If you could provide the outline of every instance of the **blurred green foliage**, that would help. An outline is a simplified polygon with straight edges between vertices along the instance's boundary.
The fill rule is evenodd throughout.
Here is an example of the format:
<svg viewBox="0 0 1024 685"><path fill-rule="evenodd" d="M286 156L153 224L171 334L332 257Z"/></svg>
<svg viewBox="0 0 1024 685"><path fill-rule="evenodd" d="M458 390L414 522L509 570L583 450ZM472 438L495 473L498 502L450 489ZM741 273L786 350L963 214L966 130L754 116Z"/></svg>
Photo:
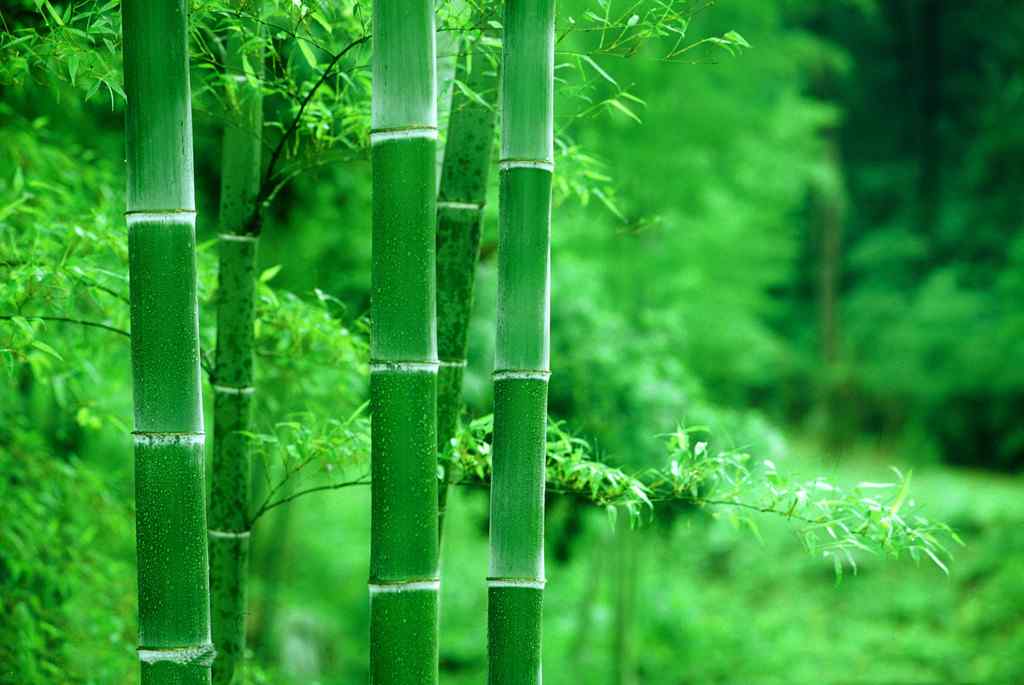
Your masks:
<svg viewBox="0 0 1024 685"><path fill-rule="evenodd" d="M556 209L554 214L551 415L560 420L549 449L549 497L545 678L548 682L677 683L1020 682L1024 641L1024 541L1018 477L999 473L1024 466L1024 233L1020 229L1023 79L1020 69L1024 6L932 0L725 0L713 3L564 0L559 7ZM0 647L0 683L130 683L136 679L133 514L128 440L130 400L119 19L115 0L11 0L0 13ZM256 489L250 625L253 683L346 683L366 679L368 494L364 487L333 487L365 475L370 189L367 158L369 49L357 44L302 105L335 55L370 32L366 3L268 2L265 157L280 149L260 246ZM490 190L466 378L467 422L443 463L471 480L453 494L445 536L441 666L444 683L481 683L485 669L486 453L494 327L496 188ZM195 0L192 21L203 344L212 350L223 71L218 46L238 25L230 2ZM918 567L847 545L858 574L837 586L829 531L814 520L868 512L878 495L874 532L892 509L950 523L968 543L954 555L948 581L927 559ZM470 30L476 1L442 7L442 25L454 33ZM560 488L632 513L648 525L631 529ZM914 469L913 489L870 487L890 478L889 464ZM738 507L694 506L715 492L776 513L761 515ZM785 515L800 489L814 493L803 523ZM711 438L674 439L679 426L706 426Z"/></svg>

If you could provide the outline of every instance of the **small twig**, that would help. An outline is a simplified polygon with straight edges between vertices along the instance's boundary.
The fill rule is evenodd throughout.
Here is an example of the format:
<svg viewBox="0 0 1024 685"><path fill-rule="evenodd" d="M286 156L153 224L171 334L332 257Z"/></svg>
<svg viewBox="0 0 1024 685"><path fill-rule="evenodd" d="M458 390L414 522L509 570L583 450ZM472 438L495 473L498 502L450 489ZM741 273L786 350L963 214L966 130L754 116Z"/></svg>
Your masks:
<svg viewBox="0 0 1024 685"><path fill-rule="evenodd" d="M19 317L28 320L34 320L47 321L61 323L70 323L88 327L98 328L104 330L123 336L130 339L131 335L128 331L106 324L98 322L67 317L54 316L14 315L0 315L0 320L12 320ZM213 379L213 368L208 358L208 354L200 348L200 360L201 366Z"/></svg>
<svg viewBox="0 0 1024 685"><path fill-rule="evenodd" d="M81 283L87 287L90 287L112 296L126 304L130 304L130 299L111 287L106 286L81 274L75 273Z"/></svg>
<svg viewBox="0 0 1024 685"><path fill-rule="evenodd" d="M788 519L812 525L824 523L827 519L822 518L812 519L773 507L767 507L755 505L735 500L719 500L696 498L686 495L650 498L652 503L663 503L676 501L681 502L688 502L695 505L704 506L731 506L746 509L757 513L778 515Z"/></svg>
<svg viewBox="0 0 1024 685"><path fill-rule="evenodd" d="M9 315L0 315L0 320L12 320L19 317L28 320L33 320L50 321L64 323L71 323L89 327L93 327L102 329L130 338L130 333L122 329L99 322L77 319L68 317L52 316L31 316Z"/></svg>
<svg viewBox="0 0 1024 685"><path fill-rule="evenodd" d="M819 525L825 522L824 518L812 519L771 507L764 507L734 500L721 500L705 499L688 495L650 497L651 505L673 502L685 502L699 506L731 506L745 509L764 514L774 514L792 520L811 525ZM583 491L571 490L554 487L549 487L545 490L551 494L573 497L585 503L597 506L604 506L608 504L615 506L621 506L610 500L603 505ZM456 481L451 481L450 485L488 488L489 480L472 477Z"/></svg>
<svg viewBox="0 0 1024 685"><path fill-rule="evenodd" d="M341 489L356 486L369 485L371 481L368 477L364 477L357 480L312 487L281 498L272 502L268 499L257 511L251 518L249 522L250 527L263 515L269 511L277 507L288 503L302 496L317 492Z"/></svg>

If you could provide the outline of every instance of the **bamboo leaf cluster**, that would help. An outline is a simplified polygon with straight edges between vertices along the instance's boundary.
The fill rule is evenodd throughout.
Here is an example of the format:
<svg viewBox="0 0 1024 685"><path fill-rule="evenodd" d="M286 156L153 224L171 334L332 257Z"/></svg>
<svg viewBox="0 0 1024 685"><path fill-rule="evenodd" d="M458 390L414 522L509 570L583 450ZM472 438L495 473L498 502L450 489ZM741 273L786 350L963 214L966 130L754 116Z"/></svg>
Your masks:
<svg viewBox="0 0 1024 685"><path fill-rule="evenodd" d="M546 478L548 495L571 498L607 512L612 525L646 526L661 516L698 511L756 532L757 520L765 515L787 520L809 554L833 564L838 556L844 571L853 571L859 555L918 558L934 563L926 549L946 565L953 559L952 549L962 541L946 523L933 519L913 496L908 477L894 470L892 479L844 484L819 476L807 479L779 468L776 459L762 459L748 451L714 446L722 439L701 426L681 427L664 437L664 467L633 472L608 463L615 455L598 455L586 440L566 429L563 423L549 418L546 448ZM268 493L284 492L288 478L296 486L291 495L301 496L327 490L369 485L369 419L364 406L344 420L303 414L275 425L273 432L252 434L254 456L268 466ZM493 415L485 415L459 426L449 451L439 453L439 461L453 487L489 487L492 475ZM892 508L902 494L902 502L894 516ZM260 508L279 500L268 496Z"/></svg>
<svg viewBox="0 0 1024 685"><path fill-rule="evenodd" d="M714 448L716 438L705 427L681 427L665 437L666 466L631 474L596 456L587 441L565 430L560 423L549 420L546 465L548 493L571 496L605 509L614 524L621 511L633 527L650 522L659 510L672 511L675 506L698 507L757 532L756 516L779 516L789 521L809 553L833 564L838 579L846 569L856 572L858 553L929 561L945 572L953 557L952 547L963 542L949 524L931 519L910 494L910 475L893 468L894 478L884 481L863 481L848 487L820 475L807 480L779 469L773 459L758 459L745 450ZM458 436L455 448L445 459L457 485L485 485L492 477L493 416L485 416L471 422Z"/></svg>

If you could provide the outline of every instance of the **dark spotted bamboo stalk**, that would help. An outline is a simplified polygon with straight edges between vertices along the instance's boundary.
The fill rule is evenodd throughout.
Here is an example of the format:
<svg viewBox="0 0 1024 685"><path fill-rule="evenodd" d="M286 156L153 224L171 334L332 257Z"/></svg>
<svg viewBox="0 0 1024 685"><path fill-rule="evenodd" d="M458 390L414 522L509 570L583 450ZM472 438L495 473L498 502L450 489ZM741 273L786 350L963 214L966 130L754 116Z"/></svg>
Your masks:
<svg viewBox="0 0 1024 685"><path fill-rule="evenodd" d="M437 209L437 339L440 364L438 375L438 450L446 450L455 434L462 408L462 386L466 362L468 325L472 308L474 282L480 243L481 228L495 129L495 101L497 97L497 81L493 66L472 43L465 43L456 68L456 77L481 98L471 98L457 88L453 94ZM445 474L439 486L439 538L442 533L446 507L449 473Z"/></svg>
<svg viewBox="0 0 1024 685"><path fill-rule="evenodd" d="M214 374L214 442L209 513L209 548L213 639L217 652L212 671L214 685L228 685L242 681L246 639L247 585L250 533L249 517L251 472L250 444L244 433L250 431L254 395L253 362L257 240L257 199L260 189L262 126L262 46L251 38L259 35L259 24L254 16L243 21L242 32L231 34L226 45L226 99L228 106L222 151L216 348ZM252 74L245 74L244 63L249 63Z"/></svg>

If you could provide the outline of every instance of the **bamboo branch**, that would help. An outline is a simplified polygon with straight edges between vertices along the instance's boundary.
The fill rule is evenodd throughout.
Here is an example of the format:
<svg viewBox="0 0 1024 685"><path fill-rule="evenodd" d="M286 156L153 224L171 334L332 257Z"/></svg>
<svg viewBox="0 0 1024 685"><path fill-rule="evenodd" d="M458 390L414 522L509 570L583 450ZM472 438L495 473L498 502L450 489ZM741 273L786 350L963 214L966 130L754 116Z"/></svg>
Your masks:
<svg viewBox="0 0 1024 685"><path fill-rule="evenodd" d="M61 323L69 323L88 327L99 328L129 338L131 337L130 332L104 323L67 317L55 316L33 316L11 315L0 315L0 320L12 320L19 317L28 320L32 320L49 321ZM214 380L214 371L213 366L206 351L200 349L200 360L202 369L209 375L211 382Z"/></svg>
<svg viewBox="0 0 1024 685"><path fill-rule="evenodd" d="M75 274L83 285L105 293L117 299L126 304L130 304L129 298L112 288L104 285L94 280L89 278L82 274L76 272Z"/></svg>
<svg viewBox="0 0 1024 685"><path fill-rule="evenodd" d="M58 316L33 316L11 315L0 315L0 320L13 320L17 318L23 318L27 320L33 320L50 321L62 323L71 323L89 327L99 328L130 338L130 333L122 329L99 322Z"/></svg>
<svg viewBox="0 0 1024 685"><path fill-rule="evenodd" d="M263 204L269 196L273 186L274 170L289 138L294 135L298 128L305 110L318 90L326 81L340 60L353 49L365 43L370 39L372 35L368 34L351 42L333 57L316 82L305 95L296 114L275 147L268 163L256 200L256 210L250 224L247 228L247 232L258 235L259 231L259 224L258 219Z"/></svg>
<svg viewBox="0 0 1024 685"><path fill-rule="evenodd" d="M736 500L721 500L696 497L680 493L675 495L651 498L653 504L666 504L675 502L691 504L698 506L720 506L741 508L758 513L776 515L786 519L810 525L820 525L830 521L826 516L813 519L773 507L760 506ZM337 490L360 486L369 486L371 482L369 476L363 476L355 480L310 487L273 501L269 497L252 516L250 520L250 528L261 517L269 511L304 496L318 492ZM586 504L598 506L597 501L583 492L556 487L547 487L548 494L572 498ZM490 488L490 479L467 478L455 481L449 481L449 485L474 488Z"/></svg>
<svg viewBox="0 0 1024 685"><path fill-rule="evenodd" d="M317 486L305 489L281 498L272 502L268 499L261 506L250 519L250 527L262 516L271 510L277 507L288 503L303 496L317 492L336 490L357 486L370 485L371 482L368 476L365 476L353 481L348 481Z"/></svg>

